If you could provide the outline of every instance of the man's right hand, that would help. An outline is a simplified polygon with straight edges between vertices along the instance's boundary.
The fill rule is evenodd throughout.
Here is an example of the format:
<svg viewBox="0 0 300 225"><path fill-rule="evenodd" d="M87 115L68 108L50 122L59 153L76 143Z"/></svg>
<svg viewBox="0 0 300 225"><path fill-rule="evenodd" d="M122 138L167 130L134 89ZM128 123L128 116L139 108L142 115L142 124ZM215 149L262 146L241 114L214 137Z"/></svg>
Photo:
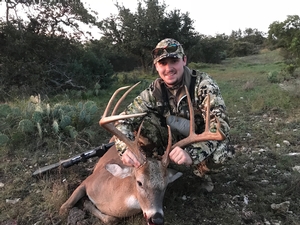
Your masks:
<svg viewBox="0 0 300 225"><path fill-rule="evenodd" d="M137 159L135 155L129 150L126 150L123 154L121 158L122 161L124 165L139 168L141 164L140 163Z"/></svg>

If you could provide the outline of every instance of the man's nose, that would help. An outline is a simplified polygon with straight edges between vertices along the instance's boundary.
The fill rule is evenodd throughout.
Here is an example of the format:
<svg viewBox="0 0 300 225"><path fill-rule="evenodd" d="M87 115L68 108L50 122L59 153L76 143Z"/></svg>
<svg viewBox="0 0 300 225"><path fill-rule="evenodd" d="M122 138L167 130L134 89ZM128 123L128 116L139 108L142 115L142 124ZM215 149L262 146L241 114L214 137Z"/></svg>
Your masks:
<svg viewBox="0 0 300 225"><path fill-rule="evenodd" d="M166 67L169 71L170 70L173 68L172 63L168 62L166 63Z"/></svg>

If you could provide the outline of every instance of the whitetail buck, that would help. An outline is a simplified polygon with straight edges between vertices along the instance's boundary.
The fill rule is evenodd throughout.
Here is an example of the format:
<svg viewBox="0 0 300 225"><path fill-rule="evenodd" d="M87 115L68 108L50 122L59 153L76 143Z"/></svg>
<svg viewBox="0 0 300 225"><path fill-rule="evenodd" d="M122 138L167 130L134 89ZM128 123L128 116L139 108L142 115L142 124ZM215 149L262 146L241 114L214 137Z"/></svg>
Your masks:
<svg viewBox="0 0 300 225"><path fill-rule="evenodd" d="M120 120L128 118L144 116L146 113L127 115L115 115L117 109L120 103L125 97L137 84L127 91L117 103L113 111L111 116L107 117L108 112L117 93L122 90L129 87L124 87L117 90L111 98L99 123L104 128L124 142L128 147L137 157L141 164L139 168L125 166L122 162L114 145L108 151L97 163L92 174L83 181L76 189L67 201L61 206L60 211L61 215L65 213L76 204L78 200L87 195L90 201L85 201L84 206L89 211L98 218L105 224L115 224L122 218L128 217L142 212L146 220L148 225L164 225L164 220L163 203L164 195L167 185L180 177L183 174L166 167L169 165L169 152L176 146L183 147L195 142L209 140L222 140L226 137L220 130L220 125L218 120L217 132L213 133L209 131L210 121L210 113L209 98L207 102L206 129L202 134L195 135L194 114L187 88L186 91L189 104L190 118L190 135L172 146L170 127L168 127L169 132L168 145L161 161L153 158L146 158L140 150L138 142L142 125L141 123L134 142L130 140L114 126L114 122ZM114 142L114 137L110 140Z"/></svg>

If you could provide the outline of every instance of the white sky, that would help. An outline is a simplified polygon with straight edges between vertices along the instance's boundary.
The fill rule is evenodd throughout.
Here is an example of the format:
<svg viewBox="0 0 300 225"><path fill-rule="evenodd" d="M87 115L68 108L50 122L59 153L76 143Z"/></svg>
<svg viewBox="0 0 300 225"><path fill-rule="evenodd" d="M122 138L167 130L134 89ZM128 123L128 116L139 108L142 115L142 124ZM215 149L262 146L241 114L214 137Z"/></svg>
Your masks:
<svg viewBox="0 0 300 225"><path fill-rule="evenodd" d="M276 21L282 22L286 19L288 15L300 15L300 0L253 0L249 1L235 0L159 0L160 4L164 1L167 6L166 11L170 11L176 9L180 9L182 13L189 12L190 17L194 22L195 30L201 34L216 36L214 35L223 33L230 35L232 30L236 31L240 28L243 32L246 28L255 28L266 33L270 24ZM99 20L109 17L111 14L116 15L118 11L114 4L118 1L133 12L136 11L138 0L82 0L94 10L98 12ZM5 1L0 1L0 15L5 16ZM100 37L99 32L93 32L93 37L97 39ZM91 28L87 28L86 29L91 30Z"/></svg>
<svg viewBox="0 0 300 225"><path fill-rule="evenodd" d="M283 22L287 17L287 15L300 15L300 0L251 0L246 1L238 0L164 0L167 6L166 10L169 11L176 9L180 9L182 13L189 12L190 14L190 18L195 21L194 26L196 31L202 34L216 36L214 35L223 33L230 35L232 30L236 31L240 28L243 32L246 28L255 28L263 32L267 32L269 25L275 21ZM82 0L91 6L93 10L96 10L99 14L99 18L102 19L118 12L114 4L117 0ZM134 12L136 11L138 0L118 0L118 2L123 4L127 8ZM161 4L163 0L158 0Z"/></svg>

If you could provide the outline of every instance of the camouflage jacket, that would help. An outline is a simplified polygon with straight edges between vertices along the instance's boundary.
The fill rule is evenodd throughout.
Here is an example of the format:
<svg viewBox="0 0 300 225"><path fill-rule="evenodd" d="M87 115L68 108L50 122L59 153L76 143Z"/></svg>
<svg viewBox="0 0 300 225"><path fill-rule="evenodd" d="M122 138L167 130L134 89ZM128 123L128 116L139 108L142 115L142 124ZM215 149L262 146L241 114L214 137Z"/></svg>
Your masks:
<svg viewBox="0 0 300 225"><path fill-rule="evenodd" d="M184 70L183 80L181 84L171 89L167 88L161 78L157 78L148 88L141 92L125 110L122 114L129 114L147 112L146 116L142 118L135 118L118 121L116 127L130 139L134 140L134 133L143 119L144 121L141 134L147 141L147 144L142 147L148 156L150 155L163 154L165 146L167 145L168 135L166 124L166 117L173 115L189 119L189 114L184 85L193 89L189 91L193 99L193 106L195 114L196 133L200 133L204 131L205 103L207 94L210 93L211 114L215 115L219 120L221 125L221 129L227 138L223 141L209 141L194 143L184 148L191 156L195 165L199 164L204 160L209 157L216 163L223 163L230 155L228 148L229 134L229 126L226 111L226 107L218 86L208 74L189 69L187 66ZM116 138L116 147L121 157L127 147L123 142ZM172 141L173 143L185 137L181 133L172 133ZM216 124L215 118L211 117L211 129L215 128Z"/></svg>

